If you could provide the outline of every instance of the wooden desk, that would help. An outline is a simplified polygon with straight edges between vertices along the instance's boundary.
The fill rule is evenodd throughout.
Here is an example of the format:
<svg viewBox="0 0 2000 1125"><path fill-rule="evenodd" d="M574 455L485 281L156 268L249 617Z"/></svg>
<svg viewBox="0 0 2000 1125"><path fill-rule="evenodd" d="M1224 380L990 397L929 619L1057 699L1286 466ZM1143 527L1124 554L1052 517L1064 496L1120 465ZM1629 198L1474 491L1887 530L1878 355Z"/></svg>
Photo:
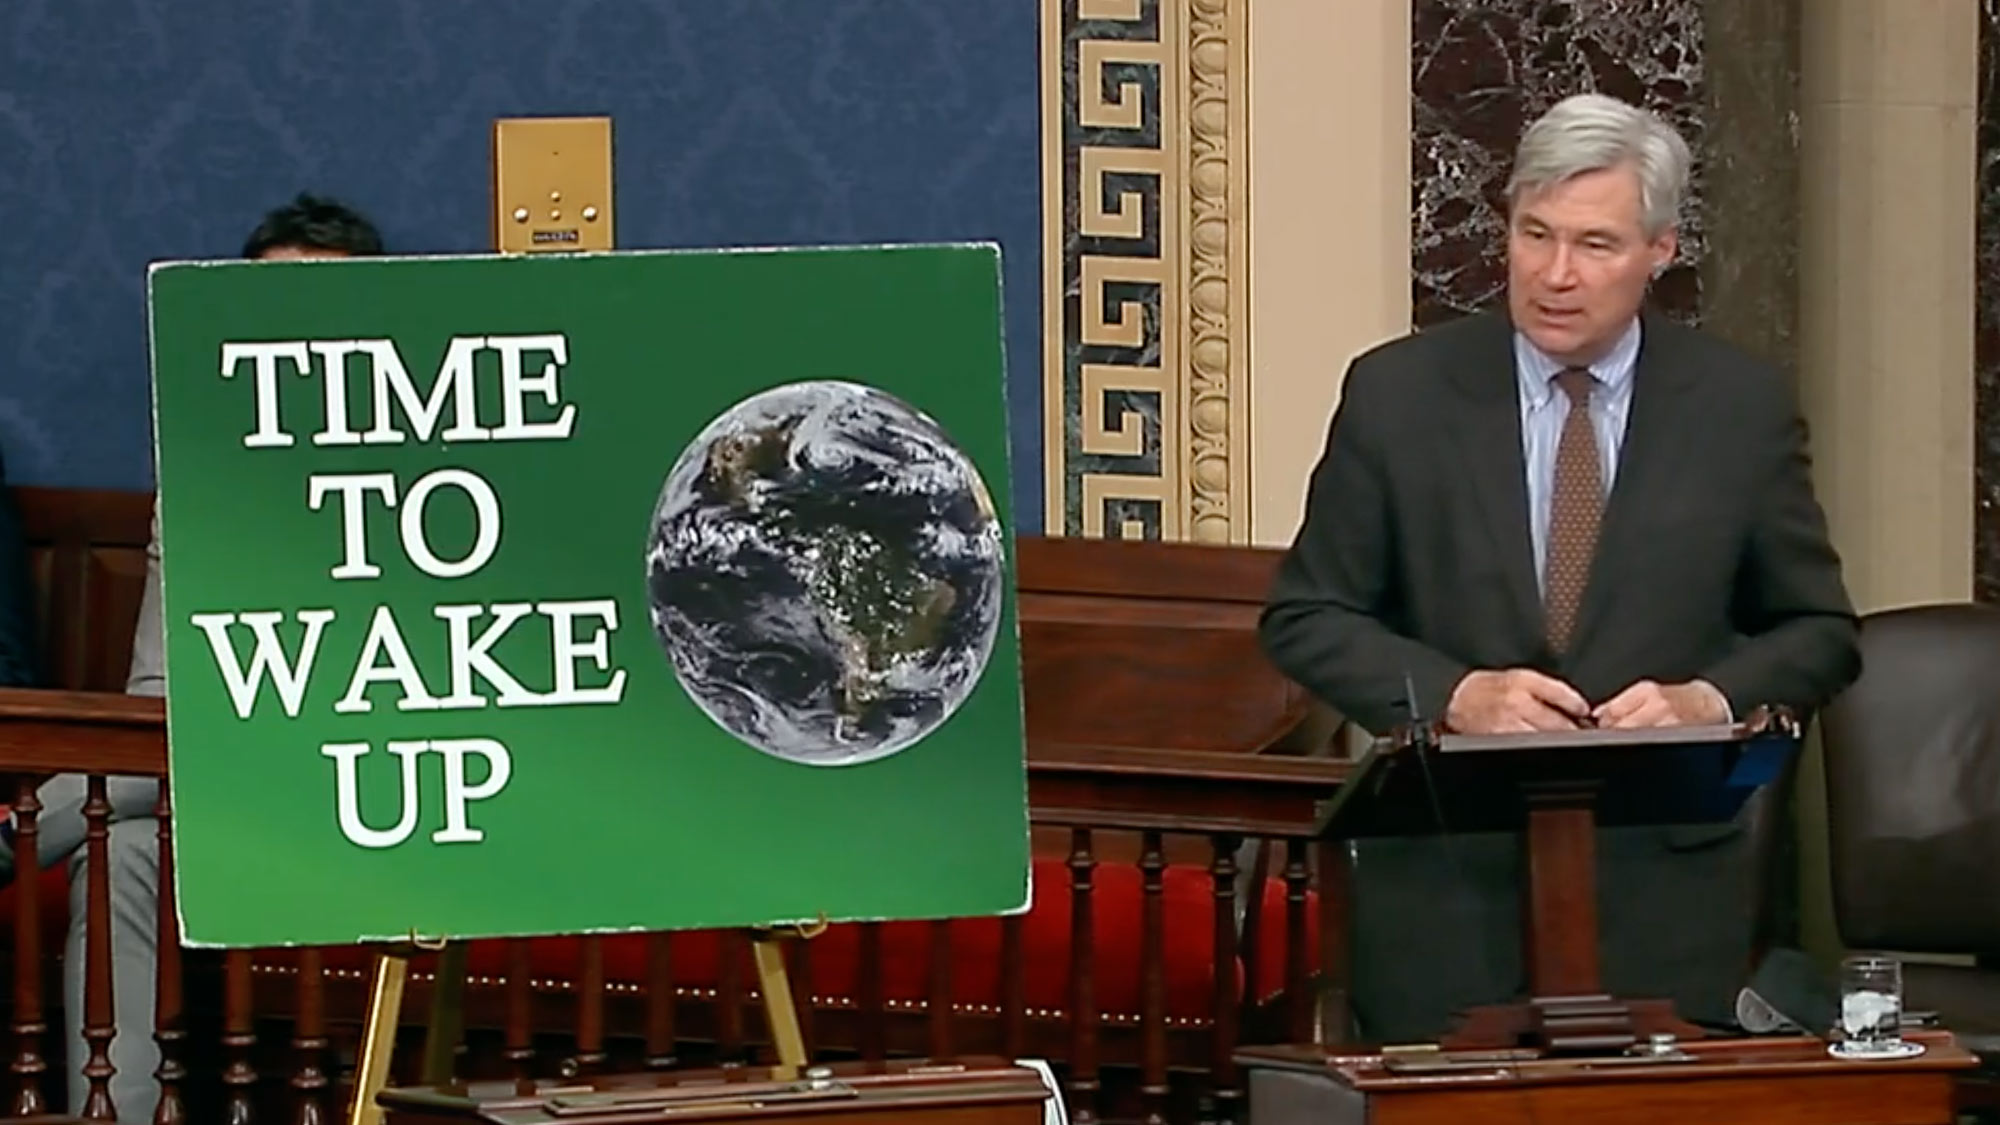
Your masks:
<svg viewBox="0 0 2000 1125"><path fill-rule="evenodd" d="M1830 1058L1822 1041L1805 1038L1691 1041L1680 1044L1690 1061L1635 1064L1552 1059L1445 1074L1404 1075L1386 1069L1381 1054L1338 1054L1338 1048L1284 1046L1244 1049L1236 1058L1249 1076L1250 1125L1465 1125L1548 1125L1577 1122L1593 1125L1662 1125L1672 1121L1705 1125L1952 1125L1954 1076L1978 1063L1945 1032L1912 1035L1927 1046L1926 1054L1907 1060L1859 1063Z"/></svg>
<svg viewBox="0 0 2000 1125"><path fill-rule="evenodd" d="M603 1125L649 1122L715 1122L760 1119L797 1120L803 1125L858 1125L886 1120L911 1125L1042 1125L1048 1091L1036 1071L991 1059L966 1059L951 1063L900 1062L881 1064L850 1063L810 1069L806 1080L791 1080L768 1068L662 1071L521 1084L507 1081L384 1090L379 1099L386 1125L469 1125L473 1123Z"/></svg>

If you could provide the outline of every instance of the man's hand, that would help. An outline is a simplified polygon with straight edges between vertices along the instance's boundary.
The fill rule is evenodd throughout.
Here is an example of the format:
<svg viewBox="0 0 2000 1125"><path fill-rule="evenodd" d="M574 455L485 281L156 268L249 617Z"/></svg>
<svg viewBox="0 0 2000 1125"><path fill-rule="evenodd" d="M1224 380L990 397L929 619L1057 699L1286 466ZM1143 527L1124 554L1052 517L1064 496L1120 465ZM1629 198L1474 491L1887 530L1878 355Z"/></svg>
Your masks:
<svg viewBox="0 0 2000 1125"><path fill-rule="evenodd" d="M1633 684L1613 698L1595 708L1591 715L1601 728L1634 728L1723 723L1729 719L1729 704L1719 689L1702 680L1666 686L1646 679Z"/></svg>
<svg viewBox="0 0 2000 1125"><path fill-rule="evenodd" d="M1589 714L1589 706L1582 696L1566 683L1530 669L1478 670L1467 674L1455 687L1448 704L1445 719L1448 729L1461 734L1494 734L1577 729Z"/></svg>

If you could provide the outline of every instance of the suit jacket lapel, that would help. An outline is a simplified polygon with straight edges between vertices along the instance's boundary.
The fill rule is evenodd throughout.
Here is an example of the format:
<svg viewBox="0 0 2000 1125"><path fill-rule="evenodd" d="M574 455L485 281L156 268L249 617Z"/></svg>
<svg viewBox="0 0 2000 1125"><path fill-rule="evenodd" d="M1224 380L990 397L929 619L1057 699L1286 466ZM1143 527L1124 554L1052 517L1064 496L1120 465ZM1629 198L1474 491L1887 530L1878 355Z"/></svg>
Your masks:
<svg viewBox="0 0 2000 1125"><path fill-rule="evenodd" d="M1677 424L1680 394L1694 373L1673 350L1671 330L1663 330L1656 317L1648 314L1644 320L1625 433L1620 446L1614 484L1606 505L1588 579L1572 636L1571 652L1582 651L1594 629L1617 600L1618 587L1632 569L1628 564L1634 553L1645 550L1642 514L1671 482L1670 448L1675 434L1687 432Z"/></svg>
<svg viewBox="0 0 2000 1125"><path fill-rule="evenodd" d="M1463 353L1453 358L1453 377L1462 395L1457 405L1457 447L1497 554L1504 567L1518 622L1538 640L1543 632L1541 601L1534 567L1511 324L1504 315L1485 314L1482 329L1469 335Z"/></svg>

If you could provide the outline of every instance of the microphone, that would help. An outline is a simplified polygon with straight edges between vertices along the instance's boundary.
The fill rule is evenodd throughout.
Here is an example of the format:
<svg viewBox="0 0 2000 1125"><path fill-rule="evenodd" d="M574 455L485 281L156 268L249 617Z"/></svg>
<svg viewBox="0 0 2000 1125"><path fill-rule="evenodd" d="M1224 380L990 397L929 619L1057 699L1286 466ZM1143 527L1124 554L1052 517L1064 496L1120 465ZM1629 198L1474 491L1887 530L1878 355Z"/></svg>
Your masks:
<svg viewBox="0 0 2000 1125"><path fill-rule="evenodd" d="M1448 843L1451 835L1443 810L1441 796L1430 767L1429 755L1438 749L1437 738L1429 723L1423 721L1412 674L1405 668L1403 675L1405 690L1404 704L1410 717L1409 733L1406 740L1408 748L1416 757L1439 832Z"/></svg>
<svg viewBox="0 0 2000 1125"><path fill-rule="evenodd" d="M1447 821L1442 793L1431 768L1431 756L1441 750L1438 732L1422 718L1412 674L1406 668L1403 673L1405 692L1404 703L1411 717L1411 732L1407 744L1416 759L1450 877L1462 893L1459 905L1477 902L1481 896L1481 885L1471 877L1455 836ZM1475 939L1478 929L1469 918L1460 932L1472 941L1466 957L1483 963L1496 980L1505 978L1493 963L1494 951L1489 944Z"/></svg>
<svg viewBox="0 0 2000 1125"><path fill-rule="evenodd" d="M1420 749L1435 748L1435 733L1422 716L1412 674L1406 669L1403 673L1405 692L1405 706L1409 716L1410 728L1410 743Z"/></svg>

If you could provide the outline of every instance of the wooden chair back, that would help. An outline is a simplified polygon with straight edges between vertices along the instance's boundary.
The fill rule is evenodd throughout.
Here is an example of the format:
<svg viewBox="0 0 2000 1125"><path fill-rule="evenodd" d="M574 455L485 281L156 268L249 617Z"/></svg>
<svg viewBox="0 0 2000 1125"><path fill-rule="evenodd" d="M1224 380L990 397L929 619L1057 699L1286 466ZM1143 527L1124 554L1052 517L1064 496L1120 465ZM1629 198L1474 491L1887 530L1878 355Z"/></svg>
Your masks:
<svg viewBox="0 0 2000 1125"><path fill-rule="evenodd" d="M126 684L135 625L143 591L153 498L148 492L23 487L14 490L27 547L45 686L64 690L122 692Z"/></svg>
<svg viewBox="0 0 2000 1125"><path fill-rule="evenodd" d="M1029 742L1242 752L1262 752L1290 735L1308 717L1309 697L1264 657L1256 636L1259 613L1283 552L1273 549L1156 542L1122 542L1023 536L1017 549L1026 727Z"/></svg>

